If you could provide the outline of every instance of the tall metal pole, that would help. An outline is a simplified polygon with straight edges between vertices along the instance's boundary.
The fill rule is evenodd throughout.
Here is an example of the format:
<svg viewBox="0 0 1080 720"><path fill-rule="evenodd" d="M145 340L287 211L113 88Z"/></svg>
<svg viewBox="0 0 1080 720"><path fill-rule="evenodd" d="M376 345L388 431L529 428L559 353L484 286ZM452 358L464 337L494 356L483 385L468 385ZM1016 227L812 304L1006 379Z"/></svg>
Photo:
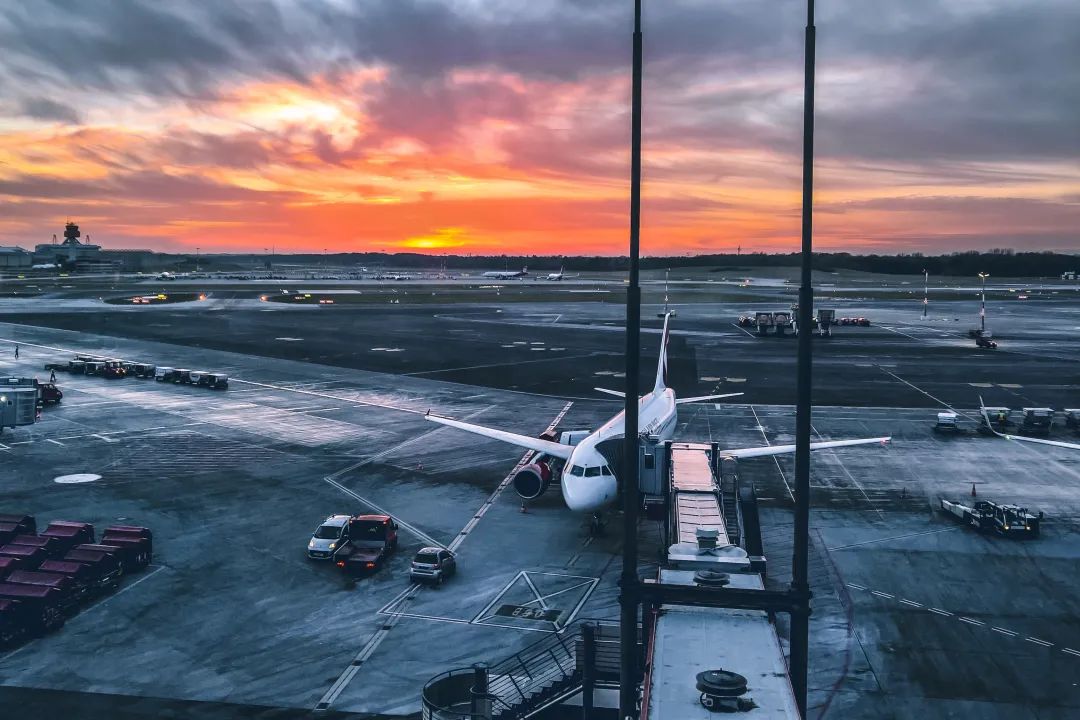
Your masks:
<svg viewBox="0 0 1080 720"><path fill-rule="evenodd" d="M981 280L981 308L980 310L981 332L985 333L986 308L985 305L985 281L989 274L985 273L978 273Z"/></svg>
<svg viewBox="0 0 1080 720"><path fill-rule="evenodd" d="M620 674L619 717L624 720L637 718L637 637L638 619L637 536L638 484L638 424L640 324L639 251L641 163L642 52L641 12L642 0L635 0L633 46L631 130L631 173L629 274L626 315L626 368L624 444L625 452L622 471L623 529L623 556L620 586Z"/></svg>
<svg viewBox="0 0 1080 720"><path fill-rule="evenodd" d="M924 292L923 313L923 317L924 321L927 317L928 311L928 270L924 268Z"/></svg>
<svg viewBox="0 0 1080 720"><path fill-rule="evenodd" d="M801 717L807 718L807 689L810 599L808 577L811 414L811 348L812 332L800 332L798 336L798 357L796 413L795 499L793 568L792 591L802 598L797 612L792 613L790 647L790 678ZM807 23L805 33L802 217L802 248L801 281L799 300L799 328L811 328L813 309L812 272L812 236L815 43L814 1L807 0Z"/></svg>

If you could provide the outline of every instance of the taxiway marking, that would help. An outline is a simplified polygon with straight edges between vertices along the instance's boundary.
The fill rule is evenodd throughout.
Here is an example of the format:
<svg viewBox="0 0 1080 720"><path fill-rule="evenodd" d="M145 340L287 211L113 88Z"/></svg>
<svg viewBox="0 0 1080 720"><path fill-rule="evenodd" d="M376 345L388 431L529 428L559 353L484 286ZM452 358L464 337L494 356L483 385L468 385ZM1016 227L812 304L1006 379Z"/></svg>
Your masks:
<svg viewBox="0 0 1080 720"><path fill-rule="evenodd" d="M755 336L744 328L740 326L736 323L731 323L731 325L748 336L754 338Z"/></svg>
<svg viewBox="0 0 1080 720"><path fill-rule="evenodd" d="M859 584L847 582L845 586L852 589L866 591L875 596L887 599L893 599L905 605L926 611L944 617L950 617L960 622L977 627L982 627L1011 638L1021 638L1025 641L1046 648L1052 648L1056 647L1054 643L1032 636L1026 636L1014 631L1002 627L989 625L984 621L953 613L936 607L926 606L905 598L898 598L888 593L871 589ZM1057 647L1061 652L1075 656L1080 658L1080 652L1070 647Z"/></svg>

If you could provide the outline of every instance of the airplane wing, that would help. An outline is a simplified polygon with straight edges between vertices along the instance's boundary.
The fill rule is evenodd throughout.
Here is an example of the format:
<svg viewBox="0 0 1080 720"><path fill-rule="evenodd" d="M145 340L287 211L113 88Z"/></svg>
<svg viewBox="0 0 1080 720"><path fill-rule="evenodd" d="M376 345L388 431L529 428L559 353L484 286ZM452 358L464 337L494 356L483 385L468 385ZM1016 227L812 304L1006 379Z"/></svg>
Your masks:
<svg viewBox="0 0 1080 720"><path fill-rule="evenodd" d="M682 404L707 401L744 395L740 392L738 393L732 393L713 395L683 398L676 398L676 404Z"/></svg>
<svg viewBox="0 0 1080 720"><path fill-rule="evenodd" d="M720 451L720 455L739 459L795 453L796 445L777 445L752 448L725 450ZM810 444L810 450L817 450L852 446L876 443L886 444L891 441L891 437L869 438L818 442Z"/></svg>
<svg viewBox="0 0 1080 720"><path fill-rule="evenodd" d="M625 398L625 393L621 391L597 387L592 388L598 392L616 396L614 397Z"/></svg>
<svg viewBox="0 0 1080 720"><path fill-rule="evenodd" d="M1014 440L1023 442L1027 442L1071 449L1080 450L1080 444L1034 438L1000 433L995 429L989 419L984 406L983 400L980 395L980 412L984 419L987 426L993 434L1008 440Z"/></svg>
<svg viewBox="0 0 1080 720"><path fill-rule="evenodd" d="M479 435L487 437L563 459L568 460L574 449L572 446L528 436L505 431L430 414L424 416L428 420Z"/></svg>

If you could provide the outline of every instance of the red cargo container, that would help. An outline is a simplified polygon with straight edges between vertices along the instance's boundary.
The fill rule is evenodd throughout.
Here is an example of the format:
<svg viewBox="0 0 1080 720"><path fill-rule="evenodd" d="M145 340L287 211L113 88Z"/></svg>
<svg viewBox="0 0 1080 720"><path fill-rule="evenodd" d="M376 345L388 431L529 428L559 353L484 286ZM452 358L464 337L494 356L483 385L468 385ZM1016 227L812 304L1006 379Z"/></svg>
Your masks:
<svg viewBox="0 0 1080 720"><path fill-rule="evenodd" d="M64 613L60 602L62 594L59 590L50 587L9 583L0 583L0 599L16 600L27 609L27 620L31 631L48 631L61 627L65 621Z"/></svg>
<svg viewBox="0 0 1080 720"><path fill-rule="evenodd" d="M4 579L8 573L19 569L25 566L22 560L10 557L6 557L0 556L0 580Z"/></svg>
<svg viewBox="0 0 1080 720"><path fill-rule="evenodd" d="M36 520L33 516L16 514L4 514L0 513L0 524L6 524L8 523L16 525L19 533L36 534L37 530Z"/></svg>
<svg viewBox="0 0 1080 720"><path fill-rule="evenodd" d="M103 543L106 537L129 537L145 539L149 544L149 552L152 557L153 543L153 534L150 529L138 526L119 525L115 525L104 528L103 535Z"/></svg>
<svg viewBox="0 0 1080 720"><path fill-rule="evenodd" d="M139 538L108 536L101 539L103 544L119 547L126 550L130 550L132 554L126 559L125 572L139 572L149 564L151 559L150 542L145 539Z"/></svg>
<svg viewBox="0 0 1080 720"><path fill-rule="evenodd" d="M66 562L73 562L85 565L93 574L93 581L92 585L96 591L105 591L114 589L118 586L122 572L122 567L118 559L112 554L91 550L83 550L75 549L67 553L63 559Z"/></svg>
<svg viewBox="0 0 1080 720"><path fill-rule="evenodd" d="M40 564L38 570L42 572L53 573L64 575L72 579L78 587L83 588L83 593L88 593L93 589L96 575L90 566L78 562L63 560L48 560Z"/></svg>
<svg viewBox="0 0 1080 720"><path fill-rule="evenodd" d="M65 575L38 571L17 570L10 573L4 582L8 583L38 586L54 588L62 594L59 601L64 611L71 615L77 612L79 603L85 595L85 590L80 590L72 579Z"/></svg>
<svg viewBox="0 0 1080 720"><path fill-rule="evenodd" d="M81 523L65 521L52 521L46 529L39 534L43 536L53 537L60 541L66 551L79 544L95 542L95 534L93 525L86 523Z"/></svg>
<svg viewBox="0 0 1080 720"><path fill-rule="evenodd" d="M143 567L139 562L139 549L135 548L128 544L107 544L103 542L95 544L83 544L76 546L75 550L88 550L102 552L109 554L118 560L121 564L125 573L137 571Z"/></svg>
<svg viewBox="0 0 1080 720"><path fill-rule="evenodd" d="M43 548L10 543L0 547L0 556L13 557L21 559L27 567L35 567L48 558L47 554Z"/></svg>
<svg viewBox="0 0 1080 720"><path fill-rule="evenodd" d="M63 550L60 544L56 539L48 536L21 534L14 537L9 544L21 545L40 548L45 551L49 558L55 558L62 554Z"/></svg>

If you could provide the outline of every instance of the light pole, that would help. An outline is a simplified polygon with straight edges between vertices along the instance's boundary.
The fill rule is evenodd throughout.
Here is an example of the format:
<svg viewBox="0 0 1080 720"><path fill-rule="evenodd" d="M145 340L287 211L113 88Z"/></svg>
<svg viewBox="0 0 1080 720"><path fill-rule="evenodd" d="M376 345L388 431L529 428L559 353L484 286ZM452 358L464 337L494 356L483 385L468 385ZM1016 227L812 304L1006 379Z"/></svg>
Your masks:
<svg viewBox="0 0 1080 720"><path fill-rule="evenodd" d="M197 245L196 250L196 273L200 272L200 249Z"/></svg>
<svg viewBox="0 0 1080 720"><path fill-rule="evenodd" d="M924 321L927 317L928 311L928 270L924 268L924 290L923 313L923 317Z"/></svg>
<svg viewBox="0 0 1080 720"><path fill-rule="evenodd" d="M990 277L989 273L980 273L978 275L981 280L981 307L980 312L981 332L985 333L986 310L985 301L985 284L986 278Z"/></svg>
<svg viewBox="0 0 1080 720"><path fill-rule="evenodd" d="M642 52L642 31L641 24L642 0L635 0L632 72L630 216L629 239L629 272L626 303L626 374L624 420L624 456L622 465L623 553L620 581L620 673L619 720L633 720L637 719L638 649L637 643L638 631L637 522L639 495L639 414L640 308L639 261L641 158Z"/></svg>

